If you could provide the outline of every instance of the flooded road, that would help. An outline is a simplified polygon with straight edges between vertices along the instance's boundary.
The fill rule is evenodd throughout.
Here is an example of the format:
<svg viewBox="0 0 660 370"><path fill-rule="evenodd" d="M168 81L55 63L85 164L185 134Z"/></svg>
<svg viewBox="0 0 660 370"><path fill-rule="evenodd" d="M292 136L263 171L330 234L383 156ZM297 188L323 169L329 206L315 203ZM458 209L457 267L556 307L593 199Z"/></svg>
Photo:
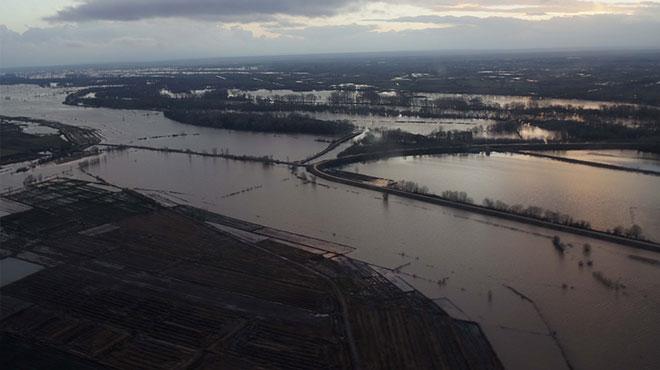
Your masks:
<svg viewBox="0 0 660 370"><path fill-rule="evenodd" d="M301 180L304 171L293 172L285 166L274 166L176 153L165 153L128 149L64 164L50 164L22 173L0 172L2 186L20 186L26 175L64 175L93 180L79 170L80 162L91 173L119 186L139 189L144 192L260 224L356 247L351 256L378 265L394 269L400 267L400 275L455 316L479 322L508 369L566 369L567 365L560 348L564 349L566 357L576 369L654 369L660 367L660 355L657 350L660 330L660 267L628 257L633 256L660 260L657 254L572 235L391 196L386 202L379 193L318 180L316 184ZM118 138L127 142L152 133L149 127L160 127L162 117L134 121L130 132L121 119L126 111L74 108L79 110L88 126L96 125L107 133L118 132ZM84 120L75 113L58 113L60 103L38 109L39 116L74 124ZM287 156L298 150L312 154L315 149L287 148L290 136L272 136L276 156ZM626 289L612 290L594 277L595 270L626 285ZM576 246L559 255L550 241L555 234ZM197 128L169 121L171 132L196 132ZM580 246L591 243L591 253L585 256ZM593 267L579 267L578 261L593 261ZM31 110L32 102L22 108L24 116ZM524 299L516 292L522 293L534 303ZM245 151L260 149L246 146ZM555 331L560 347L552 336ZM101 112L98 119L93 112Z"/></svg>

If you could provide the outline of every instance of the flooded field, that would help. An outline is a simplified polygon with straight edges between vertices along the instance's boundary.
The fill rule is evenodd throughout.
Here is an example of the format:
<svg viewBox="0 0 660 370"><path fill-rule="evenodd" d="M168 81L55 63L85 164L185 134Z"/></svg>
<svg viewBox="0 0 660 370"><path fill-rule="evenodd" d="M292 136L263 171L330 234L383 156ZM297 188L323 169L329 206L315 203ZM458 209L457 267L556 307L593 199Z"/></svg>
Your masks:
<svg viewBox="0 0 660 370"><path fill-rule="evenodd" d="M570 215L574 218L589 221L594 228L602 230L611 229L620 225L627 228L634 224L639 224L648 238L660 241L660 198L657 191L660 187L660 177L566 163L547 159L515 154L493 153L489 155L451 155L396 158L346 166L346 170L397 181L408 180L428 187L430 192L440 194L445 190L464 191L479 205L486 198L502 201L510 205L536 206Z"/></svg>
<svg viewBox="0 0 660 370"><path fill-rule="evenodd" d="M44 88L25 85L1 86L1 96L10 96L11 100L2 100L2 114L9 116L26 116L62 122L66 124L89 127L99 130L106 143L139 145L157 148L188 149L195 151L224 152L240 155L264 156L271 155L280 160L297 160L305 158L308 154L320 151L326 147L327 143L317 141L318 137L313 135L286 135L227 130L181 124L166 118L159 112L131 110L115 110L103 108L86 108L61 104L69 90Z"/></svg>
<svg viewBox="0 0 660 370"><path fill-rule="evenodd" d="M632 255L658 259L655 254L548 230L392 197L386 202L376 193L320 181L315 185L302 181L286 167L280 166L265 168L261 165L221 159L133 150L105 154L86 170L117 185L134 188L149 194L282 229L357 247L352 256L388 268L400 268L401 275L456 316L472 319L481 324L506 365L513 369L538 368L557 369L566 368L558 347L547 332L554 329L571 362L578 368L618 369L634 363L636 368L652 368L660 362L660 358L638 358L641 353L652 353L660 331L653 323L660 320L660 268L628 257ZM625 290L610 290L591 275L595 270L627 285ZM550 237L557 235L576 246L562 256L553 249ZM533 300L540 310L542 318L531 303L520 298L509 286ZM75 177L89 179L72 164L69 173ZM592 251L587 257L580 246L588 241L592 246ZM578 261L593 260L593 267L578 267ZM529 355L521 357L521 347Z"/></svg>
<svg viewBox="0 0 660 370"><path fill-rule="evenodd" d="M439 99L463 99L467 100L480 99L483 103L491 105L497 104L501 106L515 104L520 104L525 106L546 107L556 106L567 107L577 107L585 109L599 109L603 107L611 107L622 103L588 100L547 98L531 96L499 95L471 94L445 93L434 93L416 92L412 101L413 106L420 105L423 101ZM264 89L252 90L241 90L235 89L230 91L230 96L236 96L247 95L253 98L253 100L280 97L294 95L301 96L305 96L305 100L315 104L328 103L332 95L335 90L325 90L295 91L287 89L273 90ZM346 87L358 88L354 90L343 90L342 93L356 102L361 87L365 88L370 86L351 85ZM398 95L395 91L383 91L378 94L384 97L390 97ZM634 104L624 104L622 105L634 106Z"/></svg>
<svg viewBox="0 0 660 370"><path fill-rule="evenodd" d="M319 112L320 113L306 113L317 119L330 120L346 120L359 127L374 130L383 129L394 130L398 129L415 134L428 135L438 130L449 131L469 131L476 130L478 137L487 137L489 134L487 130L496 121L484 119L464 119L458 118L454 119L444 118L429 118L398 116L360 115L351 115L347 114Z"/></svg>
<svg viewBox="0 0 660 370"><path fill-rule="evenodd" d="M436 93L420 93L419 95L429 99L450 98L460 98L469 100L474 99L480 99L487 104L498 104L501 106L515 104L520 104L526 106L547 107L556 106L567 107L571 106L586 109L600 109L603 107L609 107L621 104L620 103L588 100L547 98L530 96L496 95L466 94ZM623 105L634 106L634 104L625 104Z"/></svg>
<svg viewBox="0 0 660 370"><path fill-rule="evenodd" d="M400 275L455 316L479 321L507 369L568 369L560 348L564 349L567 360L577 369L653 369L660 366L660 355L656 350L660 332L660 268L639 258L660 260L657 254L563 233L394 197L386 201L378 193L322 181L304 182L302 168L295 173L285 166L266 167L260 164L174 153L170 154L132 149L107 153L66 164L48 164L23 173L0 172L2 186L20 186L26 176L64 175L93 180L78 169L81 162L88 172L119 186L134 188L152 195L268 226L356 247L352 257L399 271ZM120 119L128 111L67 107L52 103L47 107L35 98L22 104L16 103L7 114L35 115L74 124L96 127L117 139L143 144L137 138L158 135L152 129L171 125L159 132L199 132L198 128L172 122L150 112L134 112L137 117L130 125ZM532 172L538 158L517 159L495 154L489 158L462 158L469 163L467 174L458 163L454 173L466 176L473 171L484 188L504 191L513 185L513 178L544 195L560 183L547 180L543 188L523 176L512 177L498 162L512 160ZM538 171L556 171L572 190L584 180L583 168L544 159L550 163ZM432 156L427 168L423 157L410 174L430 172L432 177L451 178L444 169L434 173L437 162ZM285 144L273 144L274 156L292 155L292 149L303 156L315 153L316 147L287 148ZM657 183L636 179L642 188L628 188L628 181L621 177L619 186L629 192L649 195L648 187L657 189ZM551 239L555 234L576 246L561 255L552 247ZM595 272L626 285L625 289L612 289L593 276ZM374 162L395 179L400 170L392 172L389 162ZM614 188L605 200L618 199L625 193ZM411 157L394 168L413 167ZM584 255L581 245L591 243L591 252ZM179 144L198 135L173 138ZM298 140L283 136L273 136L273 141ZM483 170L494 167L487 177L479 177ZM593 266L579 266L578 261L593 261ZM58 100L48 94L43 99ZM607 172L606 179L618 173ZM361 172L367 174L368 163Z"/></svg>
<svg viewBox="0 0 660 370"><path fill-rule="evenodd" d="M568 151L557 151L541 152L541 154L547 154L555 156L607 164L620 166L628 168L655 171L660 173L660 155L652 153L641 152L633 150L570 150Z"/></svg>

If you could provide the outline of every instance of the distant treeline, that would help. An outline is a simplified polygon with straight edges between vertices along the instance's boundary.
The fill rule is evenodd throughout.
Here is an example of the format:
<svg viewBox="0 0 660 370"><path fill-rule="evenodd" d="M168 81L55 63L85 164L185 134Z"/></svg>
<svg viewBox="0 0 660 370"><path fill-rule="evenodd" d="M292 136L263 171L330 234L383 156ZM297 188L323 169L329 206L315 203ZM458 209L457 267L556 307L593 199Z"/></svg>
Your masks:
<svg viewBox="0 0 660 370"><path fill-rule="evenodd" d="M651 141L660 142L660 125L656 124L648 124L631 126L609 122L602 120L594 120L582 122L571 120L547 119L548 120L534 119L532 120L511 120L499 121L489 127L489 131L496 133L518 133L524 125L528 124L542 129L557 133L560 141L567 142L600 141L637 141L650 143Z"/></svg>
<svg viewBox="0 0 660 370"><path fill-rule="evenodd" d="M511 95L519 95L611 101L622 101L660 106L660 56L658 52L629 52L625 53L591 52L561 52L482 54L449 54L409 53L382 55L367 54L345 55L325 55L321 57L261 58L253 59L205 61L199 65L150 65L142 67L113 65L107 73L102 66L92 73L58 73L50 77L37 76L33 79L23 72L0 74L0 84L32 83L46 86L53 82L63 86L124 85L169 84L172 92L203 89L209 87L216 89L289 89L297 91L326 90L368 85L380 90L396 90L423 92ZM137 73L112 73L118 69ZM219 68L209 74L209 68Z"/></svg>
<svg viewBox="0 0 660 370"><path fill-rule="evenodd" d="M560 133L563 140L574 141L604 141L609 140L632 141L643 139L659 138L660 133L660 125L637 126L633 127L620 124L613 124L601 121L578 122L567 120L548 120L546 121L534 121L533 124L540 128Z"/></svg>
<svg viewBox="0 0 660 370"><path fill-rule="evenodd" d="M543 143L541 140L532 140L510 139L505 138L489 139L475 138L471 131L447 131L439 129L428 135L414 134L397 129L395 130L388 130L376 133L370 132L365 135L362 139L338 154L338 157L342 157L361 154L385 152L400 150L443 147L465 146L466 148L472 145L495 144Z"/></svg>
<svg viewBox="0 0 660 370"><path fill-rule="evenodd" d="M336 135L345 134L353 130L354 126L350 123L345 121L325 121L298 114L268 114L203 110L168 110L164 112L165 117L184 123L201 126L235 130L264 132L287 133L302 133L322 135Z"/></svg>
<svg viewBox="0 0 660 370"><path fill-rule="evenodd" d="M572 216L558 212L544 209L544 208L536 206L531 206L525 207L519 204L511 205L499 200L493 200L489 198L485 198L482 204L484 207L538 219L553 223L586 229L591 229L590 223L584 220L575 220Z"/></svg>
<svg viewBox="0 0 660 370"><path fill-rule="evenodd" d="M401 116L427 118L457 118L494 120L499 122L490 129L499 133L507 132L518 133L521 125L527 124L557 133L554 140L577 142L582 141L642 140L653 148L660 138L660 126L656 120L660 113L660 108L622 104L602 106L596 109L567 105L542 106L542 100L533 100L503 104L485 102L482 98L465 96L430 98L416 95L412 92L399 90L394 94L385 94L373 88L342 88L331 93L327 100L320 99L314 94L302 92L262 97L250 93L230 94L228 89L205 88L197 90L189 90L190 85L185 78L174 78L169 81L146 84L96 87L81 90L66 97L65 104L122 109L147 109L170 111L173 116L189 115L193 111L199 111L198 116L202 117L209 116L207 112L224 111L277 114L295 112L322 112L386 116ZM250 125L246 130L289 132L266 128L266 125ZM208 126L219 127L217 122L203 124ZM195 123L187 119L176 119L182 122Z"/></svg>
<svg viewBox="0 0 660 370"><path fill-rule="evenodd" d="M318 99L316 95L308 92L302 92L274 95L266 97L252 95L249 91L231 96L228 89L222 88L185 89L185 80L173 79L166 82L147 84L129 84L121 86L110 86L87 88L71 94L66 100L66 104L127 109L229 109L248 111L300 111L346 113L367 115L371 114L389 116L395 115L414 116L429 118L477 118L503 120L523 118L566 119L578 119L582 122L616 118L640 121L654 121L660 112L660 108L622 104L601 106L595 109L569 105L559 105L545 106L540 104L543 100L534 100L504 104L485 102L482 98L465 96L430 98L416 95L412 92L398 89L395 94L384 94L373 87L358 90L342 89L333 91L326 101ZM91 92L95 93L93 97L86 96Z"/></svg>

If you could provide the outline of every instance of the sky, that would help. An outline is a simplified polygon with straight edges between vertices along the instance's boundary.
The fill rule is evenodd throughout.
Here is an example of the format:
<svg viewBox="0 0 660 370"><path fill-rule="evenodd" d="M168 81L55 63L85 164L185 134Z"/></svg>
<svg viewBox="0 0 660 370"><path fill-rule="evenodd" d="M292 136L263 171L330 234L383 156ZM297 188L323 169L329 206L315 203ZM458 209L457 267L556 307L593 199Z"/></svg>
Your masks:
<svg viewBox="0 0 660 370"><path fill-rule="evenodd" d="M348 52L443 50L595 49L660 49L660 1L608 0L516 0L508 1L486 0L141 0L1 0L0 5L0 68L48 65L150 61L237 56L305 54Z"/></svg>

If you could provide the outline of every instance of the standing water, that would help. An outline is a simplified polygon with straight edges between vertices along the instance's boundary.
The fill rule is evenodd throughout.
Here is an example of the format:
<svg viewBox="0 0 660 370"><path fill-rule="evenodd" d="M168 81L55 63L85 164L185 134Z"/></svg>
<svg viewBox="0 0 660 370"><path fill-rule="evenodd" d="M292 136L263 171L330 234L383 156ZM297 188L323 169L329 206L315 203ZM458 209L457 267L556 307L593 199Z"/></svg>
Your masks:
<svg viewBox="0 0 660 370"><path fill-rule="evenodd" d="M660 367L660 354L656 349L660 331L660 268L638 258L660 260L657 254L577 236L391 196L387 201L378 193L322 181L302 182L303 170L294 173L285 166L268 167L260 164L174 153L163 153L131 149L104 153L97 157L66 164L47 164L24 173L0 172L1 183L20 186L23 176L66 173L71 176L92 180L79 170L80 163L89 172L119 186L139 189L198 207L269 226L354 246L353 257L388 268L400 268L400 275L455 316L479 322L508 369L565 369L567 359L576 369L652 369ZM133 121L130 127L121 120L127 112L61 106L56 98L48 104L37 99L11 109L27 116L33 108L38 117L100 128L106 134L117 132L117 139L130 141L153 133L151 129L165 124L160 117ZM279 156L293 155L286 143L291 138L286 135L271 136ZM594 276L594 271L624 284L626 289L612 290ZM555 235L574 246L560 255L552 245L551 238ZM169 122L170 132L192 131L198 128ZM591 243L591 251L585 255L581 246ZM578 261L592 261L592 267L579 266ZM151 113L135 111L137 115Z"/></svg>

